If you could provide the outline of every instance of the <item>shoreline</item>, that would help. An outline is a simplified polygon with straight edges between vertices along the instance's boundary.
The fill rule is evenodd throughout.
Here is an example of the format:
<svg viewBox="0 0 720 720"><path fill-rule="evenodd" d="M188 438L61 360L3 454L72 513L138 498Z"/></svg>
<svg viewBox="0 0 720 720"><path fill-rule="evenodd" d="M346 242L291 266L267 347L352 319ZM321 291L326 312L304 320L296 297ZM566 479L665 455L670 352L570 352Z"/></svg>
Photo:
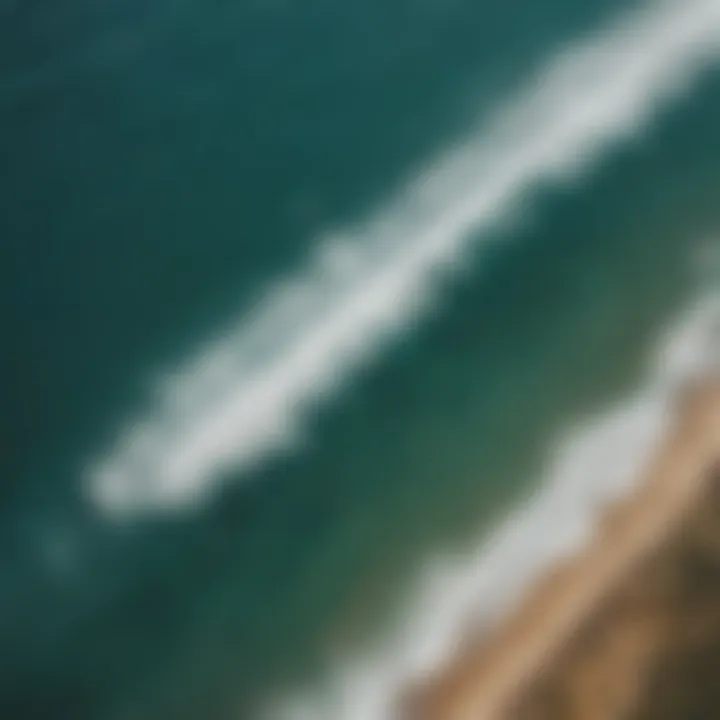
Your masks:
<svg viewBox="0 0 720 720"><path fill-rule="evenodd" d="M634 572L642 570L659 553L677 543L686 521L702 508L702 498L714 479L713 469L720 460L720 379L707 377L686 388L675 409L671 429L642 475L640 482L627 497L608 506L588 544L570 558L553 565L527 595L521 605L481 643L474 642L459 650L449 663L426 681L409 688L404 704L404 717L413 720L508 720L536 714L540 705L531 703L544 679L550 677L587 627L591 625L628 583Z"/></svg>

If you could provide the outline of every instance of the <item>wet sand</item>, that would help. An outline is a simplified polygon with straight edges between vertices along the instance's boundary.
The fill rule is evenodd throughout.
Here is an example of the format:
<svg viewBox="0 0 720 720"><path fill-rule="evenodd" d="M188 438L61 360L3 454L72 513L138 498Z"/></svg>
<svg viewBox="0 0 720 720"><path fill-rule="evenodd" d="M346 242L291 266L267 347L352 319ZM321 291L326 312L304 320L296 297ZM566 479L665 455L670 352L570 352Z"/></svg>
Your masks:
<svg viewBox="0 0 720 720"><path fill-rule="evenodd" d="M676 707L679 698L700 704L699 717L709 717L703 699L711 689L718 696L710 707L718 708L720 679L694 688L704 673L687 671L703 657L702 668L720 666L720 589L720 380L707 377L687 388L678 400L672 428L633 494L608 509L589 545L571 559L551 569L506 621L481 643L471 643L431 679L409 692L404 715L411 720L618 720L622 718L695 717L687 707ZM672 706L676 715L657 714Z"/></svg>

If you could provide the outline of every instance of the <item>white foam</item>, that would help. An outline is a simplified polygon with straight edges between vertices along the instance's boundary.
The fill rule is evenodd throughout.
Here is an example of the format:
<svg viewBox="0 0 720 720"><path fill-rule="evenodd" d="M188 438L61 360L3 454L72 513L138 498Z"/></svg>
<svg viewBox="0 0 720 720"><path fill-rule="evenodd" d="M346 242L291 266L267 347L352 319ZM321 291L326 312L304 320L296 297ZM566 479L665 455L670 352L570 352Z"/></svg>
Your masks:
<svg viewBox="0 0 720 720"><path fill-rule="evenodd" d="M590 538L607 504L625 495L641 477L643 469L667 426L676 392L686 380L711 368L719 369L720 296L709 295L676 324L661 343L645 383L636 394L581 427L576 427L557 447L539 491L505 521L498 531L471 551L455 557L438 557L427 564L425 572L408 594L410 600L391 634L386 633L376 646L365 653L335 664L329 671L325 683L302 696L290 694L269 704L263 717L274 720L388 720L394 717L393 705L400 691L449 659L469 628L486 629L508 612L548 565L579 549Z"/></svg>
<svg viewBox="0 0 720 720"><path fill-rule="evenodd" d="M720 45L720 2L716 0L677 0L655 3L560 54L472 140L453 151L428 168L376 218L341 237L327 239L305 270L269 289L264 300L162 382L146 413L129 421L107 453L89 467L87 480L91 496L101 509L120 514L152 510L171 510L195 505L214 491L224 471L231 469L240 475L298 440L304 414L382 346L385 339L403 329L430 302L438 271L456 264L471 243L469 231L483 231L515 211L526 190L541 181L564 179L576 171L587 169L608 145L646 126L660 105L682 88L716 55Z"/></svg>

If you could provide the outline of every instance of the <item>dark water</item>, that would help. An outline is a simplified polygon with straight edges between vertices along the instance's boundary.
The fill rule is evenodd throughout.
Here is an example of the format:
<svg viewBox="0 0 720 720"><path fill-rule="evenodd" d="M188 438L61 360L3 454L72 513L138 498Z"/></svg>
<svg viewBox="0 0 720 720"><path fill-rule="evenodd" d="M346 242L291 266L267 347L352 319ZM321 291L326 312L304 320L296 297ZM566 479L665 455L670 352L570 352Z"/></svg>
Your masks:
<svg viewBox="0 0 720 720"><path fill-rule="evenodd" d="M154 371L177 361L223 323L238 316L274 277L300 267L315 236L365 216L439 148L468 131L562 42L593 28L627 2L494 3L316 2L114 3L0 3L0 89L2 180L0 282L3 301L0 569L0 709L6 718L244 718L272 688L320 675L326 650L349 646L370 630L433 548L450 546L494 517L535 477L552 438L575 418L632 387L655 331L692 293L697 282L696 249L720 227L720 78L710 73L632 144L607 153L593 174L559 189L541 189L520 224L493 230L497 241L469 258L463 273L445 286L440 307L387 350L306 423L307 446L273 458L198 511L119 526L107 521L81 493L81 469L148 393Z"/></svg>

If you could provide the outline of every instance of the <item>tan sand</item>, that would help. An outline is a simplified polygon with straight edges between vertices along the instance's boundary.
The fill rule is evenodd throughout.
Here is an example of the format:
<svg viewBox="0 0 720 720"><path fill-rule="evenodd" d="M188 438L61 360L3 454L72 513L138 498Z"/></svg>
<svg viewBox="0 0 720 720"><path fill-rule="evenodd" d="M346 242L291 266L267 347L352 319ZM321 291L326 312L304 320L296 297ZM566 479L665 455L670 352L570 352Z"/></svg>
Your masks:
<svg viewBox="0 0 720 720"><path fill-rule="evenodd" d="M678 560L677 545L689 523L706 504L707 493L720 465L720 381L707 378L687 390L678 404L677 421L633 494L612 508L599 527L595 539L574 559L554 568L511 616L481 647L466 648L431 681L410 693L407 715L412 720L511 720L576 718L586 720L611 720L640 717L646 685L642 682L663 647L667 648L670 611L651 612L662 604L654 587L670 587L669 576L682 576L682 561ZM647 613L635 604L632 618L616 609L613 621L607 621L608 606L631 607L616 598L628 593L634 578L643 577L643 586L634 595L645 597ZM588 645L588 627L604 622L603 641ZM562 695L568 714L556 709L548 714L550 699ZM572 705L578 692L584 699Z"/></svg>

